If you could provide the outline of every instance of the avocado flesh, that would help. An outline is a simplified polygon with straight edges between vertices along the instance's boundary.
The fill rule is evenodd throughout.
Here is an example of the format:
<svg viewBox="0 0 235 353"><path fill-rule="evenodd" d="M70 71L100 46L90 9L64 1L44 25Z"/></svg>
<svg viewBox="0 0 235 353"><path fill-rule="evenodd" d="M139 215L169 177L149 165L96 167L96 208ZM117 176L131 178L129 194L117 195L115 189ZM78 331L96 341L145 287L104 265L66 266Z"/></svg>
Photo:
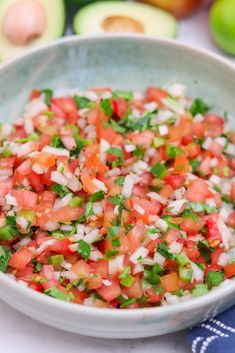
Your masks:
<svg viewBox="0 0 235 353"><path fill-rule="evenodd" d="M33 48L35 46L47 43L58 38L62 36L64 31L65 25L65 17L64 0L37 0L42 6L45 12L46 17L47 21L45 30L41 36L33 40L26 45L19 46L12 43L5 35L2 30L2 25L6 14L10 7L14 5L17 0L0 0L0 61L4 61L22 53L24 50Z"/></svg>
<svg viewBox="0 0 235 353"><path fill-rule="evenodd" d="M175 37L177 32L177 20L170 14L160 9L158 9L146 4L117 1L104 1L88 5L78 11L74 19L73 26L74 32L77 34L101 34L107 32L134 32L163 37Z"/></svg>

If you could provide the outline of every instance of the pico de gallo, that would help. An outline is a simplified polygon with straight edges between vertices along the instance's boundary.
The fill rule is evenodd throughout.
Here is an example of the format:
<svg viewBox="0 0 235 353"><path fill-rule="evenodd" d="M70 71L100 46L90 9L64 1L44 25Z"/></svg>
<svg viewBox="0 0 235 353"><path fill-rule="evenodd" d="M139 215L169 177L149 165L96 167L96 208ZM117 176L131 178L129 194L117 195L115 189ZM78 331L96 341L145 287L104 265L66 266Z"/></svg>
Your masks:
<svg viewBox="0 0 235 353"><path fill-rule="evenodd" d="M108 308L136 308L167 305L200 296L221 285L227 285L235 274L235 133L228 128L227 113L222 116L214 113L206 101L201 98L192 99L188 97L185 85L175 84L166 89L148 87L144 93L95 88L85 92L73 91L66 94L55 94L51 89L33 90L22 114L17 117L13 125L0 124L0 270L20 284L49 296L72 303Z"/></svg>

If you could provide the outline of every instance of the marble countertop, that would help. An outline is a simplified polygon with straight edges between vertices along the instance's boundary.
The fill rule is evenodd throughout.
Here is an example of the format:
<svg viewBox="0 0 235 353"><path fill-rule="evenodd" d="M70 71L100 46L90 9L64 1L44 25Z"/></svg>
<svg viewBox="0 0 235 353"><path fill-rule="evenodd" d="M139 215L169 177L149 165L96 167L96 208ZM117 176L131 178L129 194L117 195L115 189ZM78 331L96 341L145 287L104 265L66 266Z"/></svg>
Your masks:
<svg viewBox="0 0 235 353"><path fill-rule="evenodd" d="M0 337L1 341L0 346L0 352L16 353L65 353L63 352L73 353L77 352L90 353L123 353L191 353L185 342L185 332L180 332L164 336L146 339L130 340L117 340L95 339L67 333L49 327L33 320L27 317L13 309L6 304L0 301ZM205 8L192 17L181 22L178 39L180 41L188 43L220 53L213 44L210 38L208 26L208 10Z"/></svg>

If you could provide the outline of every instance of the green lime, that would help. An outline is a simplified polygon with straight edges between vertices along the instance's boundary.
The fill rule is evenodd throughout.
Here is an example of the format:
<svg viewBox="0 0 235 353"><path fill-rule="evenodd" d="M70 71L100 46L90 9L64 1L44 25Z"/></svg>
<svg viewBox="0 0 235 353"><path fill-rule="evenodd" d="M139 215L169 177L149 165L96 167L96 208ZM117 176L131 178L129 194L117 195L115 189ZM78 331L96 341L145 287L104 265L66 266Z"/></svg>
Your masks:
<svg viewBox="0 0 235 353"><path fill-rule="evenodd" d="M235 0L217 0L213 5L210 14L210 25L212 36L214 41L218 46L220 48L228 54L235 55Z"/></svg>

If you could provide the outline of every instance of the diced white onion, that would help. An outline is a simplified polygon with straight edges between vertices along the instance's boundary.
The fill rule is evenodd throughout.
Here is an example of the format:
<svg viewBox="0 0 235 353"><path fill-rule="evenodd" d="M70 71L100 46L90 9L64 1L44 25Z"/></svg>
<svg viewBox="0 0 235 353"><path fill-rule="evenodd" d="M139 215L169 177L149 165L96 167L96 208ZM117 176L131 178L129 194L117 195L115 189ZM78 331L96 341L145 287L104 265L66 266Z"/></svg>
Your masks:
<svg viewBox="0 0 235 353"><path fill-rule="evenodd" d="M160 218L159 218L156 223L157 226L160 230L165 231L168 229L168 225L167 222Z"/></svg>
<svg viewBox="0 0 235 353"><path fill-rule="evenodd" d="M144 267L141 263L137 263L134 267L133 271L133 275L135 275L136 274L144 271Z"/></svg>
<svg viewBox="0 0 235 353"><path fill-rule="evenodd" d="M114 274L121 270L122 270L123 266L124 259L124 255L120 255L116 256L116 257L109 260L108 265L109 275Z"/></svg>
<svg viewBox="0 0 235 353"><path fill-rule="evenodd" d="M232 236L232 234L230 230L225 224L221 217L219 217L217 224L219 231L221 235L224 246L227 251L229 248L229 243Z"/></svg>
<svg viewBox="0 0 235 353"><path fill-rule="evenodd" d="M7 194L5 197L6 203L9 204L7 205L18 206L18 204L16 198L10 194Z"/></svg>
<svg viewBox="0 0 235 353"><path fill-rule="evenodd" d="M106 194L107 190L107 189L104 183L98 179L97 178L93 178L95 179L92 179L92 183L100 190L105 192Z"/></svg>
<svg viewBox="0 0 235 353"><path fill-rule="evenodd" d="M134 202L133 207L139 214L144 215L145 214L145 210L139 205L135 203Z"/></svg>
<svg viewBox="0 0 235 353"><path fill-rule="evenodd" d="M157 105L156 102L152 101L154 102L151 102L144 104L144 109L149 112L153 112L157 109Z"/></svg>
<svg viewBox="0 0 235 353"><path fill-rule="evenodd" d="M157 252L155 252L154 257L154 262L162 266L164 265L166 258L164 256Z"/></svg>
<svg viewBox="0 0 235 353"><path fill-rule="evenodd" d="M135 151L137 147L135 146L137 145L131 144L128 144L124 145L124 148L126 152L131 152Z"/></svg>
<svg viewBox="0 0 235 353"><path fill-rule="evenodd" d="M187 200L186 199L183 199L179 200L173 201L169 203L168 208L169 209L171 214L176 215L181 214L179 213L183 212L184 207L187 202Z"/></svg>
<svg viewBox="0 0 235 353"><path fill-rule="evenodd" d="M195 280L195 281L201 283L199 282L203 282L204 273L203 272L194 262L190 261L191 267L192 271L193 269L192 282Z"/></svg>
<svg viewBox="0 0 235 353"><path fill-rule="evenodd" d="M51 174L51 180L60 185L67 185L68 181L68 180L62 173L55 171L54 170Z"/></svg>
<svg viewBox="0 0 235 353"><path fill-rule="evenodd" d="M82 185L80 181L74 176L73 176L69 178L68 179L67 187L74 192L80 191L82 189Z"/></svg>
<svg viewBox="0 0 235 353"><path fill-rule="evenodd" d="M107 279L103 279L102 281L103 285L108 287L113 283Z"/></svg>
<svg viewBox="0 0 235 353"><path fill-rule="evenodd" d="M109 142L104 139L101 139L100 144L100 159L104 164L106 161L107 151L110 147L110 146Z"/></svg>
<svg viewBox="0 0 235 353"><path fill-rule="evenodd" d="M68 194L64 197L61 199L57 198L55 201L54 206L53 205L54 210L57 210L65 206L67 206L72 199L73 197L72 193Z"/></svg>
<svg viewBox="0 0 235 353"><path fill-rule="evenodd" d="M226 153L230 155L235 156L235 145L230 143L229 143L226 148L225 151Z"/></svg>
<svg viewBox="0 0 235 353"><path fill-rule="evenodd" d="M167 135L169 131L167 126L165 125L160 125L159 128L159 133L162 137L163 136Z"/></svg>
<svg viewBox="0 0 235 353"><path fill-rule="evenodd" d="M59 229L59 227L60 227L58 222L50 221L48 221L48 222L44 224L43 228L49 231L53 231Z"/></svg>
<svg viewBox="0 0 235 353"><path fill-rule="evenodd" d="M39 254L43 252L46 248L54 244L57 240L55 239L49 239L42 243L38 249L36 249L36 253Z"/></svg>
<svg viewBox="0 0 235 353"><path fill-rule="evenodd" d="M226 266L228 263L228 255L225 253L221 253L218 259L218 265L222 267Z"/></svg>
<svg viewBox="0 0 235 353"><path fill-rule="evenodd" d="M213 141L211 137L207 137L204 141L202 145L203 149L208 150L210 149L208 148L210 148Z"/></svg>
<svg viewBox="0 0 235 353"><path fill-rule="evenodd" d="M131 197L134 185L135 184L139 181L139 177L134 174L130 174L125 177L123 186L122 190L122 194L125 198L129 198Z"/></svg>
<svg viewBox="0 0 235 353"><path fill-rule="evenodd" d="M42 152L46 152L47 153L58 156L64 156L68 157L70 156L70 152L68 150L61 148L57 148L49 146L45 146L44 148L43 146Z"/></svg>
<svg viewBox="0 0 235 353"><path fill-rule="evenodd" d="M89 244L90 244L99 239L100 238L99 229L93 229L93 230L86 234L83 239Z"/></svg>
<svg viewBox="0 0 235 353"><path fill-rule="evenodd" d="M148 249L142 246L136 250L130 257L130 261L134 263L135 264L136 264L143 259L148 255L149 251ZM139 259L141 260L138 260Z"/></svg>
<svg viewBox="0 0 235 353"><path fill-rule="evenodd" d="M181 249L182 251L183 244L181 243L176 242L172 242L169 246L169 252L174 253L180 253Z"/></svg>
<svg viewBox="0 0 235 353"><path fill-rule="evenodd" d="M17 224L19 224L22 228L26 229L28 227L29 223L24 217L20 216L16 217L16 219Z"/></svg>
<svg viewBox="0 0 235 353"><path fill-rule="evenodd" d="M89 258L90 260L94 261L98 261L98 260L103 258L104 255L98 250L95 250L91 251Z"/></svg>
<svg viewBox="0 0 235 353"><path fill-rule="evenodd" d="M186 86L178 83L176 83L172 85L168 90L169 93L172 97L177 98L184 97L186 93Z"/></svg>
<svg viewBox="0 0 235 353"><path fill-rule="evenodd" d="M147 195L149 198L157 201L164 205L168 203L168 202L167 198L166 198L155 192L149 192Z"/></svg>

